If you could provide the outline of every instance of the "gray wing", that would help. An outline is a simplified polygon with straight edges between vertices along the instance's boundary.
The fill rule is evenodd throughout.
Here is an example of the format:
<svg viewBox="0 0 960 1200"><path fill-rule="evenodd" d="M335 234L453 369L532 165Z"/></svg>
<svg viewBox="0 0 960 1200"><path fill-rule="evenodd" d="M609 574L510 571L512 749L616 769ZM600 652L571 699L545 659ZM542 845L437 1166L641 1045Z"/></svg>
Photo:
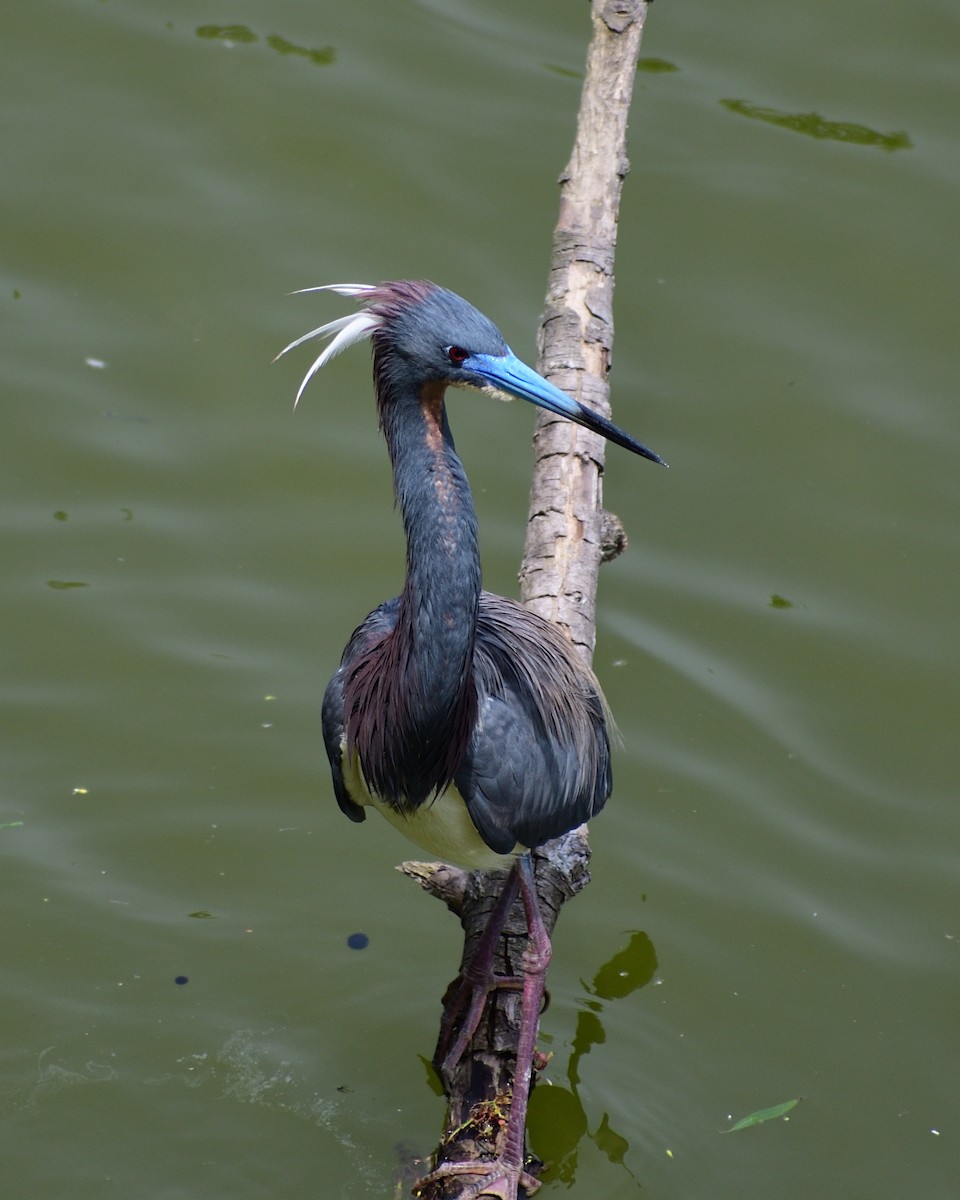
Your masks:
<svg viewBox="0 0 960 1200"><path fill-rule="evenodd" d="M482 837L496 852L507 853L517 844L532 848L577 826L600 811L610 794L612 782L605 703L596 679L564 636L554 627L513 601L485 592L481 594L474 662L479 714L466 752L454 780Z"/></svg>
<svg viewBox="0 0 960 1200"><path fill-rule="evenodd" d="M384 603L371 613L353 633L342 656L340 667L329 683L325 692L322 709L322 734L331 769L334 791L340 810L356 823L366 820L365 808L350 796L344 778L342 766L342 750L345 728L344 695L344 673L354 661L394 629L397 619L398 597Z"/></svg>

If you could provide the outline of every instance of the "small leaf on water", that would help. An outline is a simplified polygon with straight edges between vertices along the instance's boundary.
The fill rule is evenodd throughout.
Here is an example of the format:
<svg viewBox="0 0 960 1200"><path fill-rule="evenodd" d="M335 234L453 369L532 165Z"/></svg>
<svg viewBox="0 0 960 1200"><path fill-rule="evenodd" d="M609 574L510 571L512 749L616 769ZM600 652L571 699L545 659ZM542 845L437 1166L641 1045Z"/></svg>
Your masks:
<svg viewBox="0 0 960 1200"><path fill-rule="evenodd" d="M741 1119L728 1129L721 1131L726 1133L738 1131L774 1119L782 1117L790 1111L799 1103L801 1098L797 1097L775 1106L757 1111Z"/></svg>
<svg viewBox="0 0 960 1200"><path fill-rule="evenodd" d="M204 39L220 40L230 43L250 44L258 41L258 35L244 25L236 24L232 25L205 25L197 27L195 31L197 36Z"/></svg>
<svg viewBox="0 0 960 1200"><path fill-rule="evenodd" d="M267 36L266 41L270 48L283 55L297 55L305 58L315 65L327 65L334 62L336 57L336 52L333 47L311 48L303 47L291 42L279 35L274 34Z"/></svg>

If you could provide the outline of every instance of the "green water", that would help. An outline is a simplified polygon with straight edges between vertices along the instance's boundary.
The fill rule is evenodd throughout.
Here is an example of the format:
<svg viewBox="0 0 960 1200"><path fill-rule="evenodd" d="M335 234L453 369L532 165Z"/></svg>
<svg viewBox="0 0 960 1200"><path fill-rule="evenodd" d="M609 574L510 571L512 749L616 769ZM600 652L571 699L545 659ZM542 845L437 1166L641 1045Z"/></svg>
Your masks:
<svg viewBox="0 0 960 1200"><path fill-rule="evenodd" d="M460 291L498 321L516 352L531 359L562 169L570 146L588 29L586 4L454 0L206 5L142 0L13 0L1 18L0 341L3 705L0 810L0 1140L5 1195L43 1200L386 1197L399 1165L434 1145L443 1109L423 1070L460 945L455 922L391 869L408 851L385 822L347 823L332 800L318 729L321 692L355 623L399 585L404 552L361 348L331 363L292 414L302 361L269 362L289 339L347 310L334 296L288 297L307 284L428 276ZM956 6L932 0L879 14L867 3L682 5L662 0L650 12L635 99L617 266L614 415L672 463L668 473L611 450L605 498L630 531L630 554L603 571L596 664L621 729L614 800L593 827L594 885L562 914L542 1040L555 1054L531 1116L531 1142L553 1165L544 1197L766 1200L950 1200L960 1194L958 688L957 200L960 169ZM453 396L450 417L476 492L487 586L514 595L529 480L531 412ZM733 1120L800 1096L788 1118L723 1135Z"/></svg>

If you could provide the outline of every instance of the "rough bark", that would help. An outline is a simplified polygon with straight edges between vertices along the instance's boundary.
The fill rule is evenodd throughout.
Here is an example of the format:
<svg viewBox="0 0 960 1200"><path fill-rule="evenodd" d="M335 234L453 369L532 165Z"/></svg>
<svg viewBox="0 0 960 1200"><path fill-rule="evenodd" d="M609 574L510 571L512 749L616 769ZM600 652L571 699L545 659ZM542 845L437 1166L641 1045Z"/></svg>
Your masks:
<svg viewBox="0 0 960 1200"><path fill-rule="evenodd" d="M555 384L606 416L610 414L608 377L613 341L614 261L621 189L629 167L626 155L627 118L647 5L633 0L593 4L593 36L589 50L576 137L571 158L561 178L560 207L539 341L539 369ZM541 615L564 628L589 662L595 642L595 602L602 541L602 476L605 446L604 439L567 421L540 412L534 441L535 465L524 559L520 574L522 600Z"/></svg>
<svg viewBox="0 0 960 1200"><path fill-rule="evenodd" d="M613 339L613 273L620 195L627 170L626 141L627 120L647 4L640 0L593 0L590 44L573 153L561 179L560 205L539 340L539 368L547 378L594 409L610 415L608 377ZM617 518L602 512L603 438L541 412L534 439L535 461L525 553L520 578L523 602L564 629L589 663L595 642L595 602L599 563L622 552L627 538ZM519 1022L519 992L503 990L492 995L474 1039L455 1070L440 1078L448 1101L443 1135L435 1161L494 1158L509 1110ZM437 864L406 863L400 868L448 905L461 921L465 932L463 963L468 960L502 885L503 875L464 872ZM584 826L535 852L538 891L547 926L551 933L562 905L588 883L589 846ZM496 969L501 974L517 974L525 942L523 908L517 903L501 938ZM453 1176L414 1190L424 1200L454 1200L474 1181Z"/></svg>

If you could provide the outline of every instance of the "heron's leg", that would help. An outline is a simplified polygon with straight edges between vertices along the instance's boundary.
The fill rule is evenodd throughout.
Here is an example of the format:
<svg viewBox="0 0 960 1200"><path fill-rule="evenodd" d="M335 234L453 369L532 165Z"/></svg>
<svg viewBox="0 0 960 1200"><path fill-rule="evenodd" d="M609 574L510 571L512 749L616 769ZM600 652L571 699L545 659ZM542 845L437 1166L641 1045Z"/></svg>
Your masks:
<svg viewBox="0 0 960 1200"><path fill-rule="evenodd" d="M500 1157L505 1173L510 1172L519 1183L523 1174L526 1115L532 1080L533 1062L547 971L552 953L552 946L540 909L531 857L525 853L516 866L527 920L529 940L523 959L524 979L517 1056L511 1104L504 1144Z"/></svg>
<svg viewBox="0 0 960 1200"><path fill-rule="evenodd" d="M439 1069L445 1072L453 1069L464 1053L478 1027L489 993L500 987L520 988L523 982L519 977L495 975L493 968L497 945L504 926L520 887L518 866L515 862L505 881L500 895L488 918L482 934L468 962L461 973L441 1019L440 1035L435 1062L439 1059ZM455 1026L467 1005L469 997L469 1007L459 1021L459 1033L451 1046Z"/></svg>
<svg viewBox="0 0 960 1200"><path fill-rule="evenodd" d="M525 1130L527 1108L532 1080L533 1061L546 975L552 951L550 940L541 914L530 856L525 854L515 866L527 920L529 940L523 959L524 978L516 1064L510 1109L502 1148L497 1158L488 1162L444 1162L422 1182L430 1182L449 1175L481 1175L481 1181L460 1193L459 1200L477 1200L484 1196L498 1197L502 1200L516 1200L519 1186L532 1194L541 1182L524 1169Z"/></svg>

